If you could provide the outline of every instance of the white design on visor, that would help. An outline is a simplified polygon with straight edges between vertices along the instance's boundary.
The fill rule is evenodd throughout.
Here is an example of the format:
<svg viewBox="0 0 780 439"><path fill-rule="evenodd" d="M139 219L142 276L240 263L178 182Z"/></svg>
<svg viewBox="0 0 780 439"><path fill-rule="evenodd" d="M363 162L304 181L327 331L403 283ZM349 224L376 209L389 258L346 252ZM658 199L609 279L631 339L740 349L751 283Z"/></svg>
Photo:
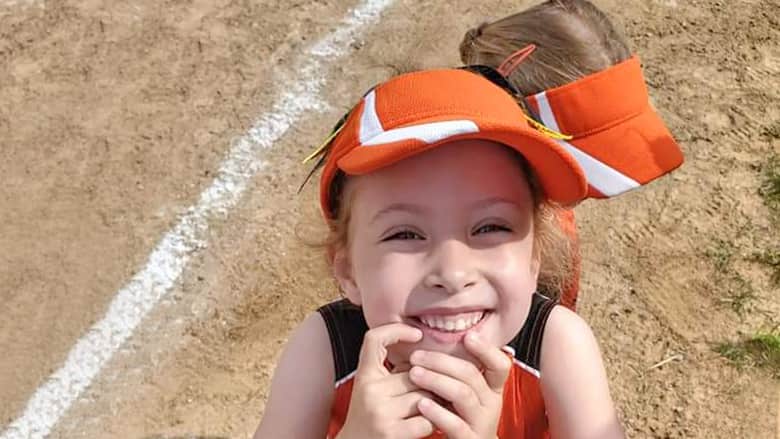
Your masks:
<svg viewBox="0 0 780 439"><path fill-rule="evenodd" d="M429 144L438 142L447 138L459 135L479 132L479 127L472 120L458 120L427 123L392 129L385 131L376 111L375 101L376 96L373 89L364 99L364 105L360 125L360 141L362 146L373 146L406 140L416 139Z"/></svg>
<svg viewBox="0 0 780 439"><path fill-rule="evenodd" d="M364 97L364 103L363 112L361 116L359 137L360 136L360 143L363 144L373 137L384 132L381 122L376 112L375 100L376 98L374 89L372 90Z"/></svg>
<svg viewBox="0 0 780 439"><path fill-rule="evenodd" d="M558 143L566 149L576 160L585 173L588 183L601 193L608 197L616 196L622 193L636 188L640 186L638 182L602 162L566 141L561 139L555 139ZM543 124L549 128L556 131L560 131L554 114L548 100L545 91L535 95L539 107L540 117Z"/></svg>

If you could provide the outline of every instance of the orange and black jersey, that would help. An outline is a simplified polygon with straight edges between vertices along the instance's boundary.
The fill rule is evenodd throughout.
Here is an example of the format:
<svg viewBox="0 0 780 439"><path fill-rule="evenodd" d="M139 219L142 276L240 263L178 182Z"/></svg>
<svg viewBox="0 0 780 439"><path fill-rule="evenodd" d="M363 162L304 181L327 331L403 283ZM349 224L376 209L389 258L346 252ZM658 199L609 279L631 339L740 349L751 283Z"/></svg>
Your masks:
<svg viewBox="0 0 780 439"><path fill-rule="evenodd" d="M513 365L504 388L502 413L499 422L498 439L533 439L549 437L549 429L539 381L541 347L546 323L556 302L535 292L527 319L520 331L504 349L513 360ZM346 418L363 338L368 329L361 309L344 299L330 303L318 309L325 322L329 335L335 370L335 392L328 429L327 439L334 438L343 426ZM428 437L432 439L445 438L442 434L436 433Z"/></svg>

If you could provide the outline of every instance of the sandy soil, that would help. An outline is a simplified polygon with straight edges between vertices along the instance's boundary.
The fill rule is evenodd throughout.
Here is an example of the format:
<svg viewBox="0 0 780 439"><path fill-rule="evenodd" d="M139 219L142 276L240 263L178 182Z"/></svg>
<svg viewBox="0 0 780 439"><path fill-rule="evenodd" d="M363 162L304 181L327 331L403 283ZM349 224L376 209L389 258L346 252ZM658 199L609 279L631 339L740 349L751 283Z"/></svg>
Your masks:
<svg viewBox="0 0 780 439"><path fill-rule="evenodd" d="M11 422L84 331L101 316L114 293L142 266L151 249L209 182L232 140L244 133L255 117L268 109L290 71L299 68L304 47L336 27L354 0L281 1L204 0L120 3L91 0L51 2L0 2L0 286L0 426ZM749 256L776 243L779 232L757 194L761 165L771 153L779 154L780 5L771 1L633 1L599 0L621 27L643 59L654 103L684 147L688 163L672 177L610 202L587 202L578 209L585 261L581 313L591 323L602 345L614 395L630 437L773 437L778 431L780 386L764 370L735 368L713 351L713 345L780 325L780 294L770 283L768 270ZM56 428L52 437L247 437L259 423L274 362L289 332L305 315L335 294L320 255L303 243L320 235L313 184L300 197L294 193L307 170L298 162L365 89L402 66L430 67L456 64L459 36L471 25L511 12L531 2L398 0L327 75L329 110L309 114L263 157L271 164L254 180L240 207L212 226L208 249L198 252L179 285ZM670 357L677 358L661 367L650 367Z"/></svg>

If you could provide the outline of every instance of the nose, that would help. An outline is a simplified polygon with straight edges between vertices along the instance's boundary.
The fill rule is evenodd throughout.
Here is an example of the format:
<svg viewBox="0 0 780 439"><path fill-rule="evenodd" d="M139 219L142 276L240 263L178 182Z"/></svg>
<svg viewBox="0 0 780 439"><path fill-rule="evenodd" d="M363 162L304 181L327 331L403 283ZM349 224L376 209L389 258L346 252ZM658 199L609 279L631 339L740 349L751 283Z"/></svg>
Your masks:
<svg viewBox="0 0 780 439"><path fill-rule="evenodd" d="M471 248L466 244L460 241L452 239L439 244L431 255L432 261L431 268L425 277L424 282L426 287L434 289L442 289L451 294L460 292L477 284L478 278L477 262Z"/></svg>

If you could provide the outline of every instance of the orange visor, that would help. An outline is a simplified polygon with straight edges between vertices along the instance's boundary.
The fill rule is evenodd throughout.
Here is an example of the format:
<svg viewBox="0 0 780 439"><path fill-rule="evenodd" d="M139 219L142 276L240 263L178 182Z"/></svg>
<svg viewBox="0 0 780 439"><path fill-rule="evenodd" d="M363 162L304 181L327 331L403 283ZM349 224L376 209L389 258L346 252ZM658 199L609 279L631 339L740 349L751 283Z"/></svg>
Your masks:
<svg viewBox="0 0 780 439"><path fill-rule="evenodd" d="M612 197L645 184L679 167L683 161L681 150L662 121L649 104L649 98L638 57L634 57L602 71L557 88L548 90L525 98L528 105L541 123L551 129L569 135L571 139L555 141L576 159L586 176L588 183L588 196L594 198Z"/></svg>
<svg viewBox="0 0 780 439"><path fill-rule="evenodd" d="M329 200L331 184L339 169L348 175L367 174L445 143L467 139L482 139L501 143L516 150L524 156L534 170L546 197L553 201L568 205L582 200L587 195L587 185L584 174L573 157L550 137L532 126L512 95L480 74L460 69L447 69L414 72L395 77L373 88L349 114L338 132L328 146L320 183L321 206L326 217L333 218L333 200Z"/></svg>

